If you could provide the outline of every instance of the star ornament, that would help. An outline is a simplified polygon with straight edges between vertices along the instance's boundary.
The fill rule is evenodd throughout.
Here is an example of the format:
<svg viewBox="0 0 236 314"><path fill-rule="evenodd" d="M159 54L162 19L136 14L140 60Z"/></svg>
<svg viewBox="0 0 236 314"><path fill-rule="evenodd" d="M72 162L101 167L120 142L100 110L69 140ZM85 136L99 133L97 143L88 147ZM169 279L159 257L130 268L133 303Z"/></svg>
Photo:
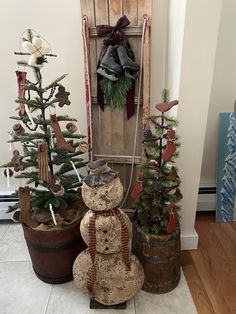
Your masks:
<svg viewBox="0 0 236 314"><path fill-rule="evenodd" d="M30 57L28 61L28 65L35 67L41 68L42 67L44 62L45 62L45 57L44 57L49 51L50 53L50 47L45 45L40 37L33 37L32 42L28 41L24 41L23 44L22 43L24 49L29 53L30 53Z"/></svg>

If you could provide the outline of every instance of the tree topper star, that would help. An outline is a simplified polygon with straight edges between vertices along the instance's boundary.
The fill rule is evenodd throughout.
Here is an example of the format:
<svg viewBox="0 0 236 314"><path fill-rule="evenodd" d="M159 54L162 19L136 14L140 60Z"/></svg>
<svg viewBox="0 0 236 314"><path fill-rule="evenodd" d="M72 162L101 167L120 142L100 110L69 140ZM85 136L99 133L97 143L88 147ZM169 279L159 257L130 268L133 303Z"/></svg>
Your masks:
<svg viewBox="0 0 236 314"><path fill-rule="evenodd" d="M31 54L31 55L28 61L28 65L39 68L42 67L45 60L44 56L50 51L50 47L49 46L45 46L42 42L42 39L39 37L33 37L32 42L28 41L24 41L23 44L22 43L24 49Z"/></svg>

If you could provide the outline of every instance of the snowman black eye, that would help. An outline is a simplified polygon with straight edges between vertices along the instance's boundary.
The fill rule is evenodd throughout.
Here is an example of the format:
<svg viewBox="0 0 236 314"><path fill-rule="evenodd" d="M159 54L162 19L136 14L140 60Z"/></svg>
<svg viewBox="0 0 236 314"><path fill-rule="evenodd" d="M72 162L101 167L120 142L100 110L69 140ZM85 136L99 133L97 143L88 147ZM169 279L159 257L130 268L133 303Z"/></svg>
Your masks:
<svg viewBox="0 0 236 314"><path fill-rule="evenodd" d="M107 233L107 230L103 230L104 233Z"/></svg>

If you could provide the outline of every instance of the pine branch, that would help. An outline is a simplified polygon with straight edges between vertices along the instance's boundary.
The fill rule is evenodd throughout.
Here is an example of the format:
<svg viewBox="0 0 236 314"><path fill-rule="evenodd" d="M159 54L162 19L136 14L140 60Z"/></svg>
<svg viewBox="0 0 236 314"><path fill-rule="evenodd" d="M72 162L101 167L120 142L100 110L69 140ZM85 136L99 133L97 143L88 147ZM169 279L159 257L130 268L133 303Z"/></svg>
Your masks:
<svg viewBox="0 0 236 314"><path fill-rule="evenodd" d="M125 104L126 104L126 96L128 91L132 86L132 84L131 79L126 78L125 76L121 76L118 80L119 81L112 81L107 78L103 78L100 82L100 86L105 100L110 106L111 110L113 111L117 109L119 110L123 109Z"/></svg>
<svg viewBox="0 0 236 314"><path fill-rule="evenodd" d="M43 93L50 89L51 88L55 86L57 86L58 82L59 82L65 78L68 74L64 74L58 78L49 85L43 88Z"/></svg>
<svg viewBox="0 0 236 314"><path fill-rule="evenodd" d="M73 170L73 168L71 164L69 162L68 164L64 164L60 167L59 172L58 170L55 174L55 176L60 176L68 172ZM87 162L79 162L74 164L75 168L78 169L83 167L87 165Z"/></svg>
<svg viewBox="0 0 236 314"><path fill-rule="evenodd" d="M168 129L169 127L170 126L166 126L159 123L155 121L155 120L151 115L148 119L156 126L162 129Z"/></svg>
<svg viewBox="0 0 236 314"><path fill-rule="evenodd" d="M84 160L81 158L71 158L71 156L69 155L65 156L57 155L58 156L53 156L52 163L54 165L62 165L60 164L68 162L73 161L73 163L77 162L81 162Z"/></svg>
<svg viewBox="0 0 236 314"><path fill-rule="evenodd" d="M8 206L8 211L7 209L6 213L9 213L16 210L20 208L20 204L21 203L17 202L13 205Z"/></svg>
<svg viewBox="0 0 236 314"><path fill-rule="evenodd" d="M24 178L28 179L27 178L31 179L31 178L33 179L34 177L34 181L33 182L37 180L38 178L38 172L33 171L29 172L22 171L20 174L15 176L15 178Z"/></svg>
<svg viewBox="0 0 236 314"><path fill-rule="evenodd" d="M40 103L36 100L28 100L24 98L19 98L14 101L17 103L21 103L26 104L30 107L29 108L33 107L32 108L40 109L41 107L40 108ZM18 108L17 109L18 111Z"/></svg>
<svg viewBox="0 0 236 314"><path fill-rule="evenodd" d="M1 165L0 164L0 168L10 168L14 167L14 164L12 162L8 162L8 163Z"/></svg>
<svg viewBox="0 0 236 314"><path fill-rule="evenodd" d="M17 61L17 63L19 66L28 67L29 67L28 63L24 60L19 60L21 61Z"/></svg>
<svg viewBox="0 0 236 314"><path fill-rule="evenodd" d="M44 133L35 132L33 133L24 133L23 135L17 136L17 138L10 140L9 139L8 143L20 142L19 141L23 143L26 142L33 140L37 140L38 138L38 140L43 139L45 140L49 138L49 136L47 135L42 134Z"/></svg>
<svg viewBox="0 0 236 314"><path fill-rule="evenodd" d="M26 169L30 167L34 167L38 168L38 162L35 160L29 159L31 160L25 160L24 158L24 162L21 164L23 164L23 168Z"/></svg>
<svg viewBox="0 0 236 314"><path fill-rule="evenodd" d="M33 33L31 29L27 29L27 33L28 41L32 42L33 37Z"/></svg>
<svg viewBox="0 0 236 314"><path fill-rule="evenodd" d="M85 136L81 134L72 134L68 132L62 132L62 133L64 137L65 138L80 139L82 139L86 137L87 136Z"/></svg>
<svg viewBox="0 0 236 314"><path fill-rule="evenodd" d="M169 90L167 89L163 89L162 94L162 102L165 103L169 101Z"/></svg>

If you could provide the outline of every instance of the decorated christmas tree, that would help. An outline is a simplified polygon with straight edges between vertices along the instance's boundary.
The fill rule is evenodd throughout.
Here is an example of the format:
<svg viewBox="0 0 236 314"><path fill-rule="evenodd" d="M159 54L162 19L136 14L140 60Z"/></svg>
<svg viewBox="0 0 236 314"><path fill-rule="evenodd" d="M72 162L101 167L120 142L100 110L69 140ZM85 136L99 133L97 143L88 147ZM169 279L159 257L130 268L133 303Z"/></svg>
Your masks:
<svg viewBox="0 0 236 314"><path fill-rule="evenodd" d="M175 228L178 221L178 216L177 212L179 208L178 202L182 197L179 187L180 181L174 161L178 154L177 149L180 145L175 130L177 123L176 119L167 115L166 112L170 110L173 106L178 105L178 101L169 101L168 90L164 89L162 97L162 103L156 105L155 107L159 113L156 115L151 115L145 118L150 126L150 129L145 129L143 136L144 161L139 167L139 171L136 184L132 193L135 200L138 216L138 223L145 232L157 234L168 233L172 232Z"/></svg>
<svg viewBox="0 0 236 314"><path fill-rule="evenodd" d="M45 87L44 84L41 69L47 61L47 56L51 57L56 55L49 54L50 48L44 40L30 30L27 30L26 35L22 41L22 46L25 52L16 53L23 55L29 55L29 61L19 61L18 65L33 71L35 77L34 81L28 80L26 71L16 71L18 86L17 110L20 114L9 118L16 120L10 133L11 138L9 142L12 147L12 143L19 142L22 146L23 150L22 157L20 151L12 148L13 156L10 162L1 166L5 168L4 173L8 179L13 174L13 170L17 173L15 177L25 179L30 186L30 207L35 212L45 212L56 211L60 208L67 208L77 197L77 189L81 184L81 176L78 169L85 166L86 163L81 155L88 151L88 144L81 140L85 137L81 134L76 123L77 120L66 115L56 115L56 107L62 107L70 104L68 97L70 94L60 82L66 77L66 74L62 75ZM9 211L17 209L21 205L19 203L9 208ZM62 130L65 125L65 131Z"/></svg>

